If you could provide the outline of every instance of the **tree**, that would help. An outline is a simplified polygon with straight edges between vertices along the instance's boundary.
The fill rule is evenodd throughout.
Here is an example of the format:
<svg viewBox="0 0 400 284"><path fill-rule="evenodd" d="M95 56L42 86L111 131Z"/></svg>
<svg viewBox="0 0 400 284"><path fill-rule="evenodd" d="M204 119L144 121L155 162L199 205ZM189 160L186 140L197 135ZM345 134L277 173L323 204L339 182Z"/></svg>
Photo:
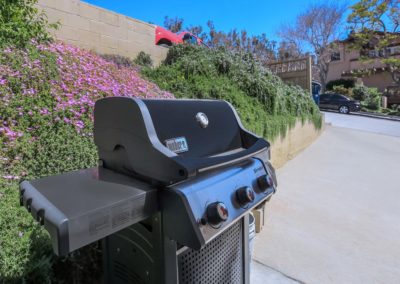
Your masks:
<svg viewBox="0 0 400 284"><path fill-rule="evenodd" d="M362 0L351 7L352 11L347 20L350 25L351 32L352 48L359 50L361 55L368 54L372 49L382 63L386 64L388 70L391 74L394 81L397 85L400 85L400 59L392 56L388 49L388 45L400 45L400 4L399 0Z"/></svg>
<svg viewBox="0 0 400 284"><path fill-rule="evenodd" d="M187 30L193 34L197 36L200 36L202 34L203 30L202 26L200 25L196 25L198 26L193 26L187 27Z"/></svg>
<svg viewBox="0 0 400 284"><path fill-rule="evenodd" d="M208 35L207 34L204 30L203 32L203 27L201 25L198 25L194 26L190 26L186 28L186 30L200 38L203 42L206 42L207 40Z"/></svg>
<svg viewBox="0 0 400 284"><path fill-rule="evenodd" d="M215 27L212 21L208 21L207 24L209 31L205 41L208 46L213 47L222 47L228 50L235 52L243 52L252 53L256 57L258 61L264 64L269 63L275 60L277 52L276 49L276 41L270 41L264 33L260 35L253 35L249 36L246 30L237 31L237 29L233 29L227 33L223 31L218 31Z"/></svg>
<svg viewBox="0 0 400 284"><path fill-rule="evenodd" d="M299 47L293 42L281 41L279 44L279 46L277 52L277 56L278 60L285 61L283 60L297 59L301 57L303 55Z"/></svg>
<svg viewBox="0 0 400 284"><path fill-rule="evenodd" d="M207 40L207 45L211 46L209 47L214 47L223 46L226 41L225 40L226 36L224 32L220 31L217 31L215 27L213 22L210 20L208 21L207 22L207 26L209 30Z"/></svg>
<svg viewBox="0 0 400 284"><path fill-rule="evenodd" d="M239 31L235 28L228 32L221 31L216 29L213 22L210 19L207 23L208 31L205 31L201 25L187 27L184 29L195 35L202 39L205 44L212 48L217 48L221 47L233 52L244 52L251 53L256 57L258 61L265 64L270 62L276 60L277 56L276 46L276 42L268 40L265 34L249 36L246 30ZM174 32L182 31L184 19L178 17L172 18L165 16L164 26Z"/></svg>
<svg viewBox="0 0 400 284"><path fill-rule="evenodd" d="M281 27L278 33L285 41L303 49L311 48L316 56L316 64L319 71L319 77L322 87L322 91L324 91L327 81L327 75L329 71L329 64L331 60L331 53L335 51L336 47L334 43L339 39L341 23L343 15L346 9L346 6L337 2L319 2L321 3L312 4L306 8L304 12L298 15L294 24L286 24Z"/></svg>
<svg viewBox="0 0 400 284"><path fill-rule="evenodd" d="M175 33L180 32L182 29L184 20L181 18L176 17L174 18L170 18L167 16L165 16L164 19L164 27L171 31Z"/></svg>

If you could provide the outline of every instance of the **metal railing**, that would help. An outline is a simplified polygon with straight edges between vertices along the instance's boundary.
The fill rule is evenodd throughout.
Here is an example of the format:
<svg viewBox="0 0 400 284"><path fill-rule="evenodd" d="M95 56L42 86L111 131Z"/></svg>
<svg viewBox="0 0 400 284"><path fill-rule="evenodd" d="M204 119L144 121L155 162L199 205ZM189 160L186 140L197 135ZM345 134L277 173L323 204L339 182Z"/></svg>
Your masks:
<svg viewBox="0 0 400 284"><path fill-rule="evenodd" d="M286 73L290 72L294 72L307 70L307 63L308 59L306 56L305 58L290 60L285 61L281 61L269 64L266 66L275 74Z"/></svg>

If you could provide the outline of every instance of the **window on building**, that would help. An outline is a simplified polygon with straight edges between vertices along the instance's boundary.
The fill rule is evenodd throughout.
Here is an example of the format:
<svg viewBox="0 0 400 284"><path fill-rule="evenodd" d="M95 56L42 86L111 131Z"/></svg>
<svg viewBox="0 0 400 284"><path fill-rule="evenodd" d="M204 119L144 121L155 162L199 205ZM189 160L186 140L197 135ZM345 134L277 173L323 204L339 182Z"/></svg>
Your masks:
<svg viewBox="0 0 400 284"><path fill-rule="evenodd" d="M394 46L390 48L390 55L396 55L400 54L400 46Z"/></svg>
<svg viewBox="0 0 400 284"><path fill-rule="evenodd" d="M368 57L373 58L379 57L377 56L379 55L378 51L374 50L369 50L368 53Z"/></svg>
<svg viewBox="0 0 400 284"><path fill-rule="evenodd" d="M331 55L331 61L340 61L341 57L340 59L340 52L333 52Z"/></svg>

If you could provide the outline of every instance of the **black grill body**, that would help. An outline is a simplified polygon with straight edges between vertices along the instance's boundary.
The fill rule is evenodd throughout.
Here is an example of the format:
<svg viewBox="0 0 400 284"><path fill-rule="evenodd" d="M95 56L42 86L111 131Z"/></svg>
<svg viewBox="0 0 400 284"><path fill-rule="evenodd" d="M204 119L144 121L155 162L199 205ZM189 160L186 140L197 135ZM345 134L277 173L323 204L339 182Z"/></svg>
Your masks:
<svg viewBox="0 0 400 284"><path fill-rule="evenodd" d="M99 100L95 106L94 139L99 151L100 164L97 168L81 170L21 183L21 203L50 233L55 254L63 255L98 240L103 240L105 283L140 283L163 284L190 283L249 283L249 212L266 201L275 192L277 184L274 170L269 161L269 143L244 129L234 109L227 102L206 100L146 100L113 97Z"/></svg>
<svg viewBox="0 0 400 284"><path fill-rule="evenodd" d="M249 272L248 215L242 217L209 243L202 250L194 250L190 248L181 246L162 234L161 215L156 215L142 223L136 224L104 239L104 261L106 265L106 273L105 277L106 283L127 284L125 283L140 284L165 283L170 284L176 283L185 284L218 284L222 283L233 284L249 283Z"/></svg>

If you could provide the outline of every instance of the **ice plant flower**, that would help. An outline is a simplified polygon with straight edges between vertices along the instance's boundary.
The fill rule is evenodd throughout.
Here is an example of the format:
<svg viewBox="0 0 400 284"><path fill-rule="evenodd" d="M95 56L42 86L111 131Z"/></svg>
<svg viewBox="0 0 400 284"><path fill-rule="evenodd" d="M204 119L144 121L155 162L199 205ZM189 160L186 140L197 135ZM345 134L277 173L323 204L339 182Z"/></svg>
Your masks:
<svg viewBox="0 0 400 284"><path fill-rule="evenodd" d="M140 77L137 68L120 67L113 63L90 51L57 41L46 45L40 45L33 43L43 55L38 58L32 59L26 50L17 50L11 47L3 50L3 54L12 54L19 52L23 60L18 68L6 61L0 62L0 104L7 106L11 104L18 106L13 116L6 119L0 120L0 137L5 136L10 143L23 136L25 132L33 132L38 129L37 125L26 125L29 116L32 123L37 123L37 116L50 120L45 124L58 123L65 123L73 126L82 135L91 136L91 122L93 118L93 109L95 102L99 99L110 96L118 96L152 98L175 98L172 94L161 90L154 84ZM57 75L51 75L45 72L46 68L42 60L50 54L55 58ZM21 101L16 102L15 82L21 85L19 94L23 96L22 100L26 102L30 100L29 106L21 105ZM9 85L12 80L14 83L13 88ZM50 89L43 88L47 84ZM41 102L38 106L37 101Z"/></svg>

